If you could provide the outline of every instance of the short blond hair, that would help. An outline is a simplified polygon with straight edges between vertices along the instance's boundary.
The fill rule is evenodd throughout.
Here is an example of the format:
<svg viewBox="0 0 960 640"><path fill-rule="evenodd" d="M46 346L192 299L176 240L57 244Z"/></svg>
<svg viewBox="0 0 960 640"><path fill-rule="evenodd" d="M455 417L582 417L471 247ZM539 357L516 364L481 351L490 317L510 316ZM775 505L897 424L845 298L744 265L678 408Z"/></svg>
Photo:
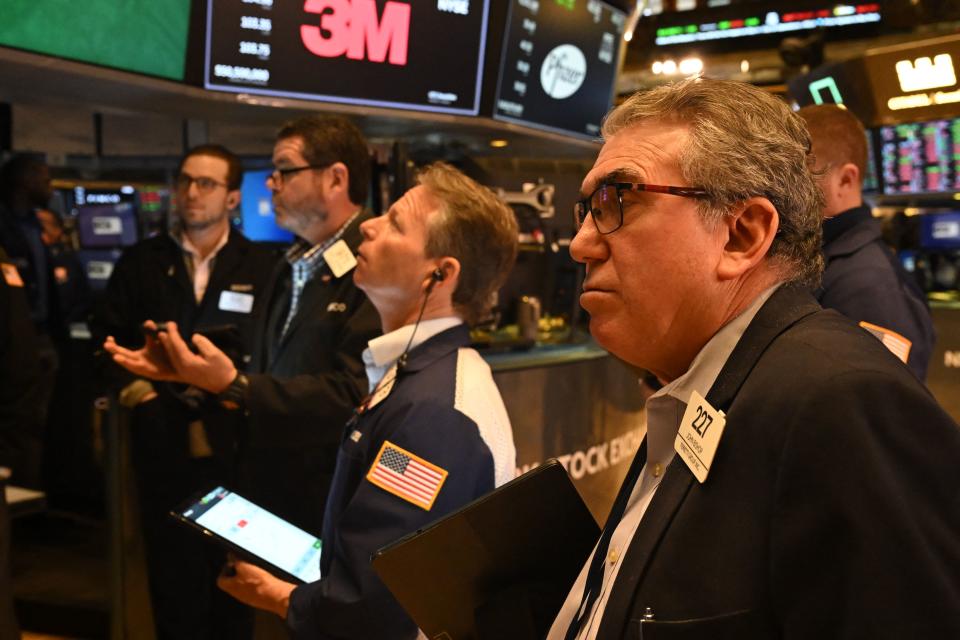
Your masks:
<svg viewBox="0 0 960 640"><path fill-rule="evenodd" d="M838 167L848 162L857 166L861 179L865 177L867 172L867 141L865 129L859 119L847 109L834 105L811 105L800 109L797 113L805 122L811 137L816 157L821 170L831 167Z"/></svg>
<svg viewBox="0 0 960 640"><path fill-rule="evenodd" d="M821 251L823 195L815 180L810 138L805 124L782 100L759 88L739 82L698 78L685 80L633 95L609 113L603 124L602 135L608 138L629 127L648 122L688 126L689 138L677 157L680 173L689 185L705 189L709 196L700 201L699 210L706 221L715 221L749 198L761 196L771 200L779 213L780 227L768 255L777 265L785 281L816 288L819 284L823 268Z"/></svg>
<svg viewBox="0 0 960 640"><path fill-rule="evenodd" d="M489 312L492 296L502 285L513 266L518 251L518 226L514 212L489 189L479 184L449 164L438 162L421 169L417 179L441 204L440 213L430 219L425 253L432 258L448 256L458 259L461 267L458 285L453 294L453 304L468 323L475 323Z"/></svg>

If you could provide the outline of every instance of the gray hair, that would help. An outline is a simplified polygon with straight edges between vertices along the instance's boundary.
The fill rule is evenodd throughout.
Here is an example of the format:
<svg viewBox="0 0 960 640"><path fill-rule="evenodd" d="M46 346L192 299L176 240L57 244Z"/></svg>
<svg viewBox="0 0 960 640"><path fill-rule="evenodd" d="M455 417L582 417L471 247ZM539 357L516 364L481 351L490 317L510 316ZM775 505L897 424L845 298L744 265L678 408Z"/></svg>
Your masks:
<svg viewBox="0 0 960 640"><path fill-rule="evenodd" d="M784 102L767 92L745 83L698 78L685 80L633 95L609 113L603 124L602 136L608 138L629 127L650 121L689 127L689 139L677 156L680 172L689 185L706 189L708 197L700 201L699 212L709 224L716 222L738 204L752 197L761 196L770 200L779 212L780 228L768 254L779 268L785 281L815 288L819 285L823 264L821 251L823 195L815 180L810 138L805 124Z"/></svg>

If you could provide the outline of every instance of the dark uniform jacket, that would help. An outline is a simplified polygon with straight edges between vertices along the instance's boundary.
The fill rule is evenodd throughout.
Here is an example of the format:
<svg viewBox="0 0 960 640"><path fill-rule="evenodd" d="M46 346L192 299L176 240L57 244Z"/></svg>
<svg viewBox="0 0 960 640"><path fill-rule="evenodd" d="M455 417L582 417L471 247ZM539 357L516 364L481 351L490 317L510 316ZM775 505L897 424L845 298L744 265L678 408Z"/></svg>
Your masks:
<svg viewBox="0 0 960 640"><path fill-rule="evenodd" d="M328 265L322 266L304 288L297 313L282 341L280 335L290 304L291 268L283 258L276 265L265 293L266 308L258 318L252 360L248 369L250 383L246 398L246 433L242 455L242 485L252 500L309 532L320 532L325 501L330 485L343 426L366 392L367 380L361 355L369 340L381 333L380 321L371 303L353 282L352 271L335 278ZM361 240L359 224L370 216L361 214L345 231L342 238L354 253Z"/></svg>
<svg viewBox="0 0 960 640"><path fill-rule="evenodd" d="M861 205L824 222L824 246L825 268L822 287L817 296L822 307L836 310L857 322L866 322L894 331L912 342L907 365L924 381L935 340L933 324L924 294L881 239L881 223L873 217L868 207Z"/></svg>
<svg viewBox="0 0 960 640"><path fill-rule="evenodd" d="M253 318L264 301L261 292L276 258L272 252L251 242L232 228L228 241L217 254L204 297L198 306L180 245L165 234L144 240L125 251L112 273L104 298L95 315L92 330L95 344L101 344L107 335L113 335L119 345L138 349L145 343L141 328L145 320L163 321L174 320L188 344L192 334L214 327L236 326L236 332L220 332L214 342L230 355L239 369L243 368L252 340ZM186 432L188 421L198 418L200 406L183 394L183 385L155 383L169 428L165 430L156 429L157 447L170 448L173 454L185 455L188 446ZM235 426L227 419L220 421L208 412L203 418L208 438L215 454L232 454L236 447ZM122 387L135 379L133 375L106 361L105 372L117 387ZM249 312L230 310L237 307L221 295L225 294L253 304Z"/></svg>
<svg viewBox="0 0 960 640"><path fill-rule="evenodd" d="M706 483L698 483L679 455L672 461L638 528L611 591L597 638L748 640L755 638L960 638L960 430L919 381L880 342L833 311L822 311L807 293L781 287L760 309L724 366L706 400L726 414L726 424Z"/></svg>
<svg viewBox="0 0 960 640"><path fill-rule="evenodd" d="M458 350L469 345L469 331L463 324L437 334L412 350L389 395L347 425L341 442L336 471L323 525L320 581L296 588L291 596L287 622L295 639L411 639L417 636L417 628L370 567L370 558L378 549L495 489L494 455L472 419L457 409ZM449 472L429 510L385 490L367 478L386 441ZM394 374L387 372L383 384Z"/></svg>

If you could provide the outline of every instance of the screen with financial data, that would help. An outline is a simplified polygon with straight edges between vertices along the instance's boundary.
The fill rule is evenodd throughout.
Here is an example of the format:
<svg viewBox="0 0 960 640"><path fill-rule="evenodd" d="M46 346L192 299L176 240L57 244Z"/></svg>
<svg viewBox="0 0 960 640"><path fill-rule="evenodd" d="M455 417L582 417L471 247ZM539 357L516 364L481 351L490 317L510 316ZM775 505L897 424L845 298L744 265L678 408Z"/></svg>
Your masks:
<svg viewBox="0 0 960 640"><path fill-rule="evenodd" d="M882 127L876 130L877 140L880 147L880 163L883 191L885 195L960 192L960 119L954 118L947 120L936 120Z"/></svg>
<svg viewBox="0 0 960 640"><path fill-rule="evenodd" d="M493 113L495 118L559 132L593 138L599 136L601 120L610 108L622 42L626 14L598 0L512 0L510 4Z"/></svg>
<svg viewBox="0 0 960 640"><path fill-rule="evenodd" d="M277 0L209 0L205 64L205 86L209 89L352 104L471 115L478 114L489 0L438 0L427 2L404 0L306 0L302 2L281 2Z"/></svg>
<svg viewBox="0 0 960 640"><path fill-rule="evenodd" d="M876 132L880 158L882 190L885 195L939 193L960 191L960 119L944 119L931 121L880 127Z"/></svg>

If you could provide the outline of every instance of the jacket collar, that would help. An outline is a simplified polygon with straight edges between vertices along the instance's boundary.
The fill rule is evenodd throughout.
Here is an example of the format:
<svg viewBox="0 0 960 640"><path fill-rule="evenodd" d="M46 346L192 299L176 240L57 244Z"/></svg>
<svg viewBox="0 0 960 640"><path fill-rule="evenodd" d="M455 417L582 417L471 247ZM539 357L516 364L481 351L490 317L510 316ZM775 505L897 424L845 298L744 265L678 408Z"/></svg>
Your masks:
<svg viewBox="0 0 960 640"><path fill-rule="evenodd" d="M873 217L870 209L865 204L823 221L823 253L826 258L852 254L864 246L881 238L881 223Z"/></svg>
<svg viewBox="0 0 960 640"><path fill-rule="evenodd" d="M435 335L410 351L403 369L403 373L413 373L419 371L452 352L469 345L470 341L469 329L466 324L459 324Z"/></svg>
<svg viewBox="0 0 960 640"><path fill-rule="evenodd" d="M334 284L345 278L352 278L352 270L342 274L339 278L334 276L329 266L325 263L315 272L305 288L304 296L296 313L283 337L272 356L271 361L275 360L306 318L316 314L326 313L321 305L329 302L326 295L309 295L305 292L316 288L310 286L314 281L319 280L325 283ZM360 231L360 224L371 217L371 213L365 209L344 229L341 238L355 255L363 236ZM290 278L290 264L285 260L278 260L277 269L287 272L281 277ZM275 277L274 282L278 281L279 277ZM279 322L284 322L282 317Z"/></svg>
<svg viewBox="0 0 960 640"><path fill-rule="evenodd" d="M623 637L634 599L660 540L667 534L669 526L692 487L694 478L680 456L675 456L654 496L628 549L624 564L613 587L597 637L598 640L610 640ZM807 290L787 285L779 288L761 308L746 330L717 377L705 399L714 407L726 413L746 379L765 351L776 338L800 320L820 310L819 306ZM634 487L621 487L621 491L632 491ZM646 455L644 445L638 455ZM736 424L727 426L736 430Z"/></svg>

